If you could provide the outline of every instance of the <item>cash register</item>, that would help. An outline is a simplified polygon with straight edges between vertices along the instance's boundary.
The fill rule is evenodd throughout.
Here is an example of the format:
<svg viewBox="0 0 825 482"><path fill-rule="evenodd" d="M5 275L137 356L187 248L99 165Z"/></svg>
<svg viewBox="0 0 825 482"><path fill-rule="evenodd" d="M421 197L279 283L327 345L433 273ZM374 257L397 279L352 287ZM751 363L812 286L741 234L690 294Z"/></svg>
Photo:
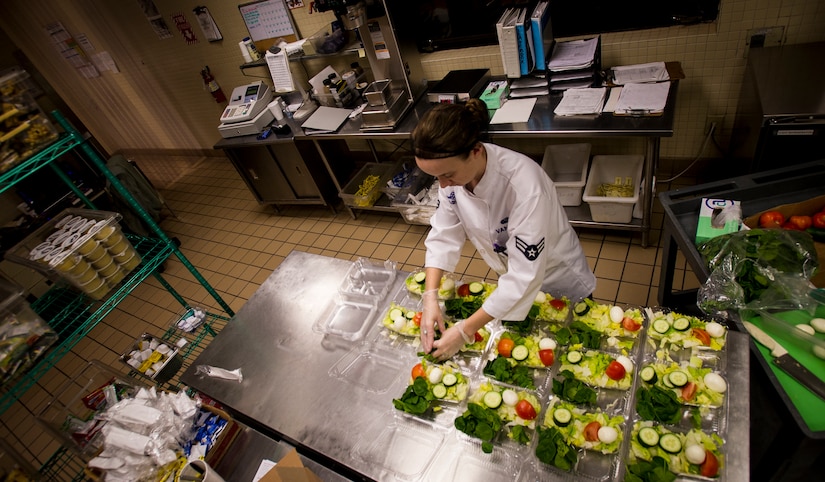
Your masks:
<svg viewBox="0 0 825 482"><path fill-rule="evenodd" d="M239 136L257 134L274 120L274 116L268 106L273 97L270 87L262 81L255 82L233 89L229 102L220 117L221 123L217 128L223 138L227 138Z"/></svg>

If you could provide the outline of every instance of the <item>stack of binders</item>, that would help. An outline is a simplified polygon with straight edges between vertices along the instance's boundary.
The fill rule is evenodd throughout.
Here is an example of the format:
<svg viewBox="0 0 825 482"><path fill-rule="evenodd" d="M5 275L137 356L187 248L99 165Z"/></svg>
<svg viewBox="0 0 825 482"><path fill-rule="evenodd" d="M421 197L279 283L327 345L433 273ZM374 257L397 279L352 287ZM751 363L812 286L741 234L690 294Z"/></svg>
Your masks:
<svg viewBox="0 0 825 482"><path fill-rule="evenodd" d="M532 12L526 7L511 7L506 9L496 24L496 29L505 73L508 78L520 78L536 72L544 73L546 55L552 42L552 35L550 31L549 12L549 1L540 1Z"/></svg>
<svg viewBox="0 0 825 482"><path fill-rule="evenodd" d="M561 92L573 88L587 88L599 85L600 81L599 74L601 67L600 36L589 39L577 40L555 43L547 67L547 78L551 92Z"/></svg>

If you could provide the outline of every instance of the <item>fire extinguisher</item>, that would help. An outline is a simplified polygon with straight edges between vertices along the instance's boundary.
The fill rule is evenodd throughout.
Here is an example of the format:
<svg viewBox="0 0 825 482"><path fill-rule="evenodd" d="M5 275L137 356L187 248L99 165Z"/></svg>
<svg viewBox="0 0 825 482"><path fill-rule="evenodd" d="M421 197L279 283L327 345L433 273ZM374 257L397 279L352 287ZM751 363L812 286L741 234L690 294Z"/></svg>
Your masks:
<svg viewBox="0 0 825 482"><path fill-rule="evenodd" d="M205 66L200 73L202 77L205 87L207 87L213 97L217 103L223 103L227 100L224 93L212 74L211 74L208 66Z"/></svg>

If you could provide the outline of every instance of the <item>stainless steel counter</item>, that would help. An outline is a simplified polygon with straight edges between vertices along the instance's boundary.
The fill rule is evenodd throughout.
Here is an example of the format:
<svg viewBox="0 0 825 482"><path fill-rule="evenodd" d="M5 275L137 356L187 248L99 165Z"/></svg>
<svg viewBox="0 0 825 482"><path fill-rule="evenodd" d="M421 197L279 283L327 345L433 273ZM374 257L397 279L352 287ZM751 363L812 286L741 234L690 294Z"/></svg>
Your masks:
<svg viewBox="0 0 825 482"><path fill-rule="evenodd" d="M407 465L405 461L428 463L432 454L422 454L420 449L391 444L372 446L373 442L382 440L387 428L401 424L390 401L401 395L406 384L410 358L402 354L385 356L381 364L367 365L348 380L332 368L354 352L370 352L370 343L349 342L314 331L312 326L324 315L352 263L347 261L295 251L289 255L180 378L187 385L223 403L238 420L260 431L296 446L301 453L354 479L391 480L403 472L408 480L424 480L427 474L435 480L455 480L458 476L447 468L452 464L437 465L437 459L425 473ZM730 332L727 357L729 405L727 419L726 470L722 480L749 480L748 338L740 333ZM478 457L478 450L452 429L422 424L418 433L423 440L433 436L440 459L446 453L461 459ZM199 364L229 369L242 368L243 383L195 376L195 369ZM511 457L508 463L517 469L531 457L526 447L519 455ZM490 472L484 480L513 482L515 474L506 477ZM406 273L398 273L394 288L402 286ZM494 464L507 454L501 453L487 459ZM559 480L571 480L571 476L559 476Z"/></svg>

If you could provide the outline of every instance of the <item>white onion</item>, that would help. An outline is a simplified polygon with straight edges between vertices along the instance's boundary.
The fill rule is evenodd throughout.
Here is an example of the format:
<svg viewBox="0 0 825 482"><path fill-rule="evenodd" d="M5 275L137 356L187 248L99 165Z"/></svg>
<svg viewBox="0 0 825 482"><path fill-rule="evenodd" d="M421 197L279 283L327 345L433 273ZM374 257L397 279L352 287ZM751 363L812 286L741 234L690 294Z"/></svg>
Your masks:
<svg viewBox="0 0 825 482"><path fill-rule="evenodd" d="M627 356L621 355L616 358L617 363L618 362L625 368L626 372L632 372L633 370L633 363Z"/></svg>
<svg viewBox="0 0 825 482"><path fill-rule="evenodd" d="M430 383L434 385L439 383L441 380L443 375L443 371L442 369L438 367L434 367L431 371L428 377L430 382Z"/></svg>
<svg viewBox="0 0 825 482"><path fill-rule="evenodd" d="M543 291L539 291L536 296L534 300L534 302L538 304L542 304L546 302L546 295Z"/></svg>
<svg viewBox="0 0 825 482"><path fill-rule="evenodd" d="M601 426L598 431L598 438L601 442L606 443L611 443L615 441L618 437L618 433L616 429L612 427L608 426Z"/></svg>

